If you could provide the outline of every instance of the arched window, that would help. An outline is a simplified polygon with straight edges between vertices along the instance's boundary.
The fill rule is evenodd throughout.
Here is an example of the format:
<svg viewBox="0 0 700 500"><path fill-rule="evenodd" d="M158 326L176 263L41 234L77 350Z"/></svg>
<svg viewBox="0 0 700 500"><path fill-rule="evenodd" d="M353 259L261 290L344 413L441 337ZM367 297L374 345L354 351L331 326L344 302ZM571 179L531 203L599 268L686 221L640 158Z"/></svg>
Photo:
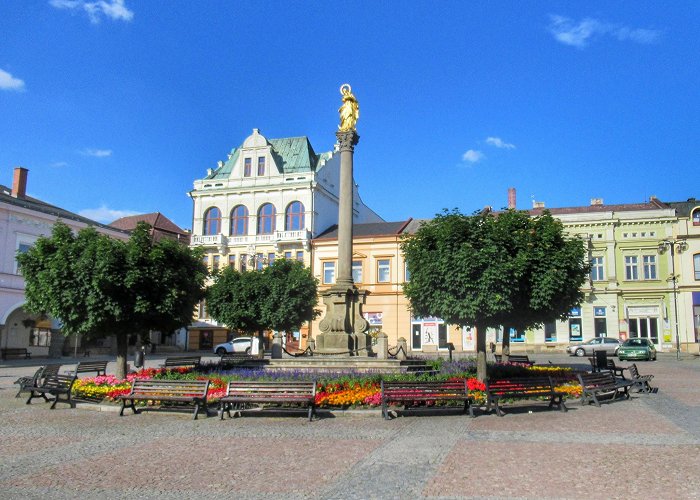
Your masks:
<svg viewBox="0 0 700 500"><path fill-rule="evenodd" d="M700 226L700 208L697 208L693 211L692 216L692 224L695 226Z"/></svg>
<svg viewBox="0 0 700 500"><path fill-rule="evenodd" d="M700 254L695 254L693 258L694 258L694 274L695 280L696 280L700 281Z"/></svg>
<svg viewBox="0 0 700 500"><path fill-rule="evenodd" d="M230 234L232 236L240 236L248 234L248 211L246 207L242 205L238 205L231 211Z"/></svg>
<svg viewBox="0 0 700 500"><path fill-rule="evenodd" d="M285 226L285 230L289 231L296 230L302 230L304 227L304 207L302 203L298 201L294 201L288 205L286 211Z"/></svg>
<svg viewBox="0 0 700 500"><path fill-rule="evenodd" d="M275 220L276 212L274 206L271 204L267 203L262 205L258 211L257 228L257 234L272 234L275 230Z"/></svg>
<svg viewBox="0 0 700 500"><path fill-rule="evenodd" d="M221 214L220 210L216 207L210 207L205 213L204 218L204 222L203 235L216 235L220 233L221 225Z"/></svg>

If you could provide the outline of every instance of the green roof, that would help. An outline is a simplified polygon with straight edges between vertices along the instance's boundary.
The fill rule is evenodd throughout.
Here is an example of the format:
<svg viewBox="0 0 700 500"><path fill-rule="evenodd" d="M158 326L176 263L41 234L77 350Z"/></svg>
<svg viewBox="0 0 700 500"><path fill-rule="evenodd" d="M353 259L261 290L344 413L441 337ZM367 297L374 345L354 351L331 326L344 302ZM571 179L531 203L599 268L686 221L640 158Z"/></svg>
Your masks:
<svg viewBox="0 0 700 500"><path fill-rule="evenodd" d="M272 155L276 164L283 173L298 173L314 171L320 158L327 159L330 157L330 153L324 153L317 155L314 151L307 137L297 137L277 139L270 139L268 142L272 149ZM220 167L212 171L204 180L228 179L235 164L239 159L241 148L234 148L231 152L228 160Z"/></svg>

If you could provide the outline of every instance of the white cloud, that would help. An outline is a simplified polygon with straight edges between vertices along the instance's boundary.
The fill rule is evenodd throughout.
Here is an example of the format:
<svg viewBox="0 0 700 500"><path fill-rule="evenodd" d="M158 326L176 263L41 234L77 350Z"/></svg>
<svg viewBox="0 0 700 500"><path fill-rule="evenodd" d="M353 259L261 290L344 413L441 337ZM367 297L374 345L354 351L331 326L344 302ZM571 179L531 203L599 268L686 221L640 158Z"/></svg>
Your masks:
<svg viewBox="0 0 700 500"><path fill-rule="evenodd" d="M660 36L660 31L647 29L635 29L624 26L608 23L592 18L585 18L577 23L571 19L564 16L556 15L550 15L550 20L549 31L552 33L556 40L564 44L573 46L581 49L587 46L590 41L595 37L607 35L614 37L621 41L627 40L639 43L647 44L656 42Z"/></svg>
<svg viewBox="0 0 700 500"><path fill-rule="evenodd" d="M98 24L101 20L102 16L115 20L131 21L135 14L125 6L125 0L98 0L94 1L76 0L50 0L49 2L54 8L72 10L70 11L82 11L86 13L93 24Z"/></svg>
<svg viewBox="0 0 700 500"><path fill-rule="evenodd" d="M481 151L471 149L467 151L462 155L462 160L467 161L471 163L476 163L480 161L486 157Z"/></svg>
<svg viewBox="0 0 700 500"><path fill-rule="evenodd" d="M110 223L120 218L139 214L139 212L128 210L117 210L108 208L106 205L102 204L99 208L85 209L78 212L80 216L86 217L101 223Z"/></svg>
<svg viewBox="0 0 700 500"><path fill-rule="evenodd" d="M0 90L11 90L22 91L25 89L25 85L24 81L18 78L14 77L9 73L1 69L0 70Z"/></svg>
<svg viewBox="0 0 700 500"><path fill-rule="evenodd" d="M106 149L83 149L80 153L86 156L101 158L108 157L112 155L112 150Z"/></svg>
<svg viewBox="0 0 700 500"><path fill-rule="evenodd" d="M515 149L516 147L514 144L505 142L499 137L486 137L486 143L501 149Z"/></svg>

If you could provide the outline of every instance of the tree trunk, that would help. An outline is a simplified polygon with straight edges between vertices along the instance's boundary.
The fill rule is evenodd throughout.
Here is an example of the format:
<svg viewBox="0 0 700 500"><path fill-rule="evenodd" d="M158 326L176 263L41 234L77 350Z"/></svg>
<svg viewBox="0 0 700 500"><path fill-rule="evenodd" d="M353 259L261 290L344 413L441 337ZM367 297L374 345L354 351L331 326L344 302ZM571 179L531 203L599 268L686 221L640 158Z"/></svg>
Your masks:
<svg viewBox="0 0 700 500"><path fill-rule="evenodd" d="M258 331L258 335L260 344L260 351L259 355L261 359L264 358L265 344L265 331L261 329L261 330Z"/></svg>
<svg viewBox="0 0 700 500"><path fill-rule="evenodd" d="M117 341L117 348L116 371L115 375L117 379L122 380L126 378L127 361L128 347L128 335L124 333L119 333L116 335Z"/></svg>
<svg viewBox="0 0 700 500"><path fill-rule="evenodd" d="M487 376L486 349L486 328L481 325L476 325L476 338L477 360L477 379L482 382L486 380Z"/></svg>
<svg viewBox="0 0 700 500"><path fill-rule="evenodd" d="M508 362L508 360L510 353L510 330L512 326L508 324L504 324L503 327L502 350L502 362L504 363Z"/></svg>

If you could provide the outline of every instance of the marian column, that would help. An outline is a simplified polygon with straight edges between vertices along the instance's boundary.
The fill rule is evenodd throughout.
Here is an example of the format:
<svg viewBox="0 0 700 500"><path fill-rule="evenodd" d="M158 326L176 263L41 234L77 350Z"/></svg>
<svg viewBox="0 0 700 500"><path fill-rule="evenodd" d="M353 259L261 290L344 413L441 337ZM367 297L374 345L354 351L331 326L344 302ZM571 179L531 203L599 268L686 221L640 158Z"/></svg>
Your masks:
<svg viewBox="0 0 700 500"><path fill-rule="evenodd" d="M316 338L316 350L321 353L348 353L352 355L367 355L371 346L370 338L367 334L368 324L362 315L362 308L367 292L357 289L354 285L352 276L353 214L354 185L353 174L353 162L354 148L360 139L356 131L356 123L359 117L359 105L348 84L343 84L340 89L343 102L339 110L340 116L340 124L336 136L338 140L340 155L340 182L338 228L338 254L336 282L322 297L326 307L326 314L319 324L321 332Z"/></svg>

